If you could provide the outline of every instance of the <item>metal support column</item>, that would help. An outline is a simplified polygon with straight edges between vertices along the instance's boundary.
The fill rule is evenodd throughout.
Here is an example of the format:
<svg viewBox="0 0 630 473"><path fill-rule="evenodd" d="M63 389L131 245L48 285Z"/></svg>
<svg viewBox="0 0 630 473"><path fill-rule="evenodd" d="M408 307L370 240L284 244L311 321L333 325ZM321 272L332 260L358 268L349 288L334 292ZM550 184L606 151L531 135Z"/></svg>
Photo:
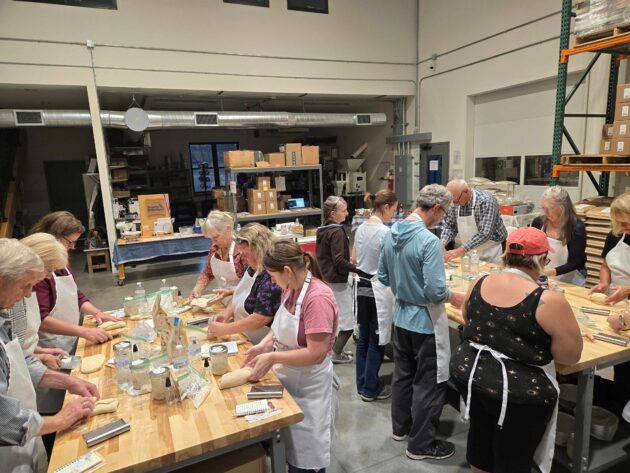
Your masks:
<svg viewBox="0 0 630 473"><path fill-rule="evenodd" d="M561 52L569 47L571 12L572 0L563 0L561 17L560 40L560 47L558 59L558 67L555 114L554 119L554 127L552 149L552 167L559 164L560 160L562 145L564 114L566 98L566 88L567 70L568 64L561 62ZM558 185L558 178L551 177L551 185Z"/></svg>
<svg viewBox="0 0 630 473"><path fill-rule="evenodd" d="M616 96L616 89L618 81L618 71L619 65L616 54L612 54L610 58L610 63L606 114L606 123L611 124L614 120ZM600 173L599 186L599 195L604 196L608 195L610 175L609 171Z"/></svg>
<svg viewBox="0 0 630 473"><path fill-rule="evenodd" d="M590 439L591 418L592 408L595 369L591 368L578 373L578 386L576 410L576 421L575 438L572 473L583 473L588 471Z"/></svg>

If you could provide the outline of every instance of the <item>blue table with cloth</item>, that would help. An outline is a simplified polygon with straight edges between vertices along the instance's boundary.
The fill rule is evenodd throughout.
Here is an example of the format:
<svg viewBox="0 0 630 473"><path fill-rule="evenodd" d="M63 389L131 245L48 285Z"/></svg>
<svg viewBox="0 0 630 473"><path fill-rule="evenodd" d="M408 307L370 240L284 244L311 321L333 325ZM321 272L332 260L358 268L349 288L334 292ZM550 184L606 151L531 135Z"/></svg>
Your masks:
<svg viewBox="0 0 630 473"><path fill-rule="evenodd" d="M115 243L113 255L113 263L117 266L119 279L118 284L123 286L125 279L125 264L135 262L142 262L165 256L197 254L200 253L208 253L211 245L211 241L198 234L192 235L180 236L176 236L145 238L135 241L129 241L119 240Z"/></svg>

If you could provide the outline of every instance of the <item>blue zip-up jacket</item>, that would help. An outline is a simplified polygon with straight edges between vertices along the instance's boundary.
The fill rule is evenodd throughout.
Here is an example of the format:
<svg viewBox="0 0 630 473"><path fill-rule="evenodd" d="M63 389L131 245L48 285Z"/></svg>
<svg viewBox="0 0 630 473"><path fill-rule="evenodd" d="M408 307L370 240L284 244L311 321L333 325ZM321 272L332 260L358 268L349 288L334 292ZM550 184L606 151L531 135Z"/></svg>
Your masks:
<svg viewBox="0 0 630 473"><path fill-rule="evenodd" d="M418 333L429 334L434 333L433 326L427 310L423 305L444 303L449 299L451 294L447 287L442 246L439 238L430 231L421 220L405 220L396 223L383 240L378 275L380 281L391 288L396 298L394 317L395 326Z"/></svg>

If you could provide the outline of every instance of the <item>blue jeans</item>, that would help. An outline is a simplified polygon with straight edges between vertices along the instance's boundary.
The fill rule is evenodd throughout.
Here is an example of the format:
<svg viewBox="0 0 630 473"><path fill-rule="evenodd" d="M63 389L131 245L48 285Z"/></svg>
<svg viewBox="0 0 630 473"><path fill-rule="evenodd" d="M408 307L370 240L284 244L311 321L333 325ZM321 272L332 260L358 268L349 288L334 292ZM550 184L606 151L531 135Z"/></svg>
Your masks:
<svg viewBox="0 0 630 473"><path fill-rule="evenodd" d="M374 298L362 296L358 296L357 301L359 329L359 338L358 338L355 358L356 368L356 381L358 393L373 398L379 395L383 389L379 379L379 371L384 358L385 348L379 345L378 326L376 306Z"/></svg>
<svg viewBox="0 0 630 473"><path fill-rule="evenodd" d="M312 470L299 468L288 464L288 469L289 473L325 473L327 469L323 468L318 470Z"/></svg>

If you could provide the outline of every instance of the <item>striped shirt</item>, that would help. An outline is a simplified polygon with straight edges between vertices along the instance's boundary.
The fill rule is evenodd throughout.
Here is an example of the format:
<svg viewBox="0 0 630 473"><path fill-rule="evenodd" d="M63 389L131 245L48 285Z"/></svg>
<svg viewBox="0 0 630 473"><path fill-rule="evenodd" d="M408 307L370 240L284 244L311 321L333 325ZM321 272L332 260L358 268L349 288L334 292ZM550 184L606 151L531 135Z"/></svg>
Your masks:
<svg viewBox="0 0 630 473"><path fill-rule="evenodd" d="M497 242L503 242L507 237L507 231L501 218L499 211L499 206L495 197L485 191L477 189L470 189L474 194L475 206L474 217L478 232L467 242L463 246L466 251L475 248L489 240ZM443 228L441 236L441 241L446 245L452 241L459 232L457 221L458 216L470 216L473 212L472 203L474 198L471 198L464 207L456 204L451 205L450 209L443 222Z"/></svg>

